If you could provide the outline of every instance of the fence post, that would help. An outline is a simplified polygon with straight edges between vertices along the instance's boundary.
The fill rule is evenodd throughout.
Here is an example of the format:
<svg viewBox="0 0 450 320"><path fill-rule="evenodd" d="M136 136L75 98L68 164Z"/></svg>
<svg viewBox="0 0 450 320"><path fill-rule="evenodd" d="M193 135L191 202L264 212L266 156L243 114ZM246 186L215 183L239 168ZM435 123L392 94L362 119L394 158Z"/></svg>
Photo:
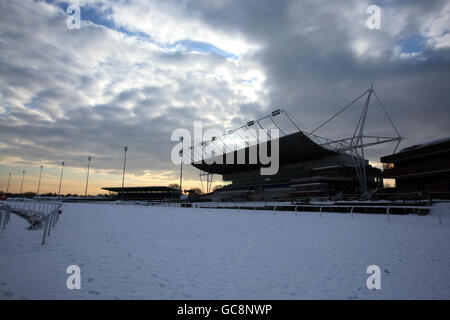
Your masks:
<svg viewBox="0 0 450 320"><path fill-rule="evenodd" d="M46 244L45 243L46 236L47 234L47 230L49 222L49 218L47 215L46 220L46 221L44 229L42 241L42 245Z"/></svg>
<svg viewBox="0 0 450 320"><path fill-rule="evenodd" d="M58 214L56 209L53 214L53 220L52 218L53 222L52 228L53 227L55 227L56 222L56 218L57 216L56 215Z"/></svg>
<svg viewBox="0 0 450 320"><path fill-rule="evenodd" d="M48 216L49 224L48 228L48 232L47 236L50 236L51 226L52 228L52 222L53 212L51 212Z"/></svg>
<svg viewBox="0 0 450 320"><path fill-rule="evenodd" d="M274 207L274 214L276 214L276 209L278 205L278 201L277 203Z"/></svg>
<svg viewBox="0 0 450 320"><path fill-rule="evenodd" d="M387 207L387 220L390 221L390 207Z"/></svg>
<svg viewBox="0 0 450 320"><path fill-rule="evenodd" d="M320 208L320 217L322 217L322 205Z"/></svg>
<svg viewBox="0 0 450 320"><path fill-rule="evenodd" d="M298 207L296 204L295 209L295 215L297 216L298 215L297 208Z"/></svg>
<svg viewBox="0 0 450 320"><path fill-rule="evenodd" d="M351 219L353 219L353 211L354 207L351 207Z"/></svg>
<svg viewBox="0 0 450 320"><path fill-rule="evenodd" d="M8 224L8 214L9 210L5 210L5 211L3 219L3 227L1 228L5 229L6 227L7 222Z"/></svg>

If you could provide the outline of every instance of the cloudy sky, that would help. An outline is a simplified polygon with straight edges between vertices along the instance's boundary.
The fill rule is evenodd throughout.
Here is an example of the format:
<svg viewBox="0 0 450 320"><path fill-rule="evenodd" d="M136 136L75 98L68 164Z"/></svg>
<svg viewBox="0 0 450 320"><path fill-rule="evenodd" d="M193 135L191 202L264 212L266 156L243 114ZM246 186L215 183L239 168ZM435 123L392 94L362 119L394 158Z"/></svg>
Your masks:
<svg viewBox="0 0 450 320"><path fill-rule="evenodd" d="M66 162L62 192L83 193L88 155L93 158L89 193L100 193L100 186L120 186L124 145L129 146L126 185L167 185L178 180L179 168L170 161L170 152L175 143L170 141L171 132L178 127L192 130L194 121L203 121L204 125L224 130L261 116L280 106L290 113L305 132L312 130L374 83L375 90L404 137L403 147L450 135L450 1L375 1L191 0L128 0L109 2L98 0L62 1L0 0L0 189L6 189L8 173L12 173L10 192L18 192L22 170L26 171L23 191L36 191L40 165L44 166L41 192L57 192L60 161ZM362 105L355 105L351 111L317 133L332 138L352 135ZM367 132L392 135L392 130L375 105ZM374 4L381 8L381 29L369 30L366 25L368 6ZM79 29L69 28L67 9L72 3L80 7L81 24ZM198 186L198 171L186 167L185 186ZM368 153L371 160L377 162L380 156L392 152L392 145Z"/></svg>

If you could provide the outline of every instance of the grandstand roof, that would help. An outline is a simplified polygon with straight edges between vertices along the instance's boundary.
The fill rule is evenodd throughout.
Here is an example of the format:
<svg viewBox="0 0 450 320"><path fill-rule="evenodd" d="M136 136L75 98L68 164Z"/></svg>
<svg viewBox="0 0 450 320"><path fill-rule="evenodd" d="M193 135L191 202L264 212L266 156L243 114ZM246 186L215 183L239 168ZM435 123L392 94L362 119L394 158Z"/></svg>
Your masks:
<svg viewBox="0 0 450 320"><path fill-rule="evenodd" d="M326 156L334 155L339 153L325 148L317 144L307 137L303 132L299 131L279 138L279 166L290 163L301 162L322 158ZM222 164L208 164L203 161L191 164L195 167L206 172L218 174L224 174L261 168L269 165L262 165L258 159L257 164L248 164L249 154L249 147L245 148L246 160L245 164L226 164L226 154L218 156L217 158L222 157ZM236 150L234 159L237 159L237 152ZM268 143L270 151L270 140Z"/></svg>

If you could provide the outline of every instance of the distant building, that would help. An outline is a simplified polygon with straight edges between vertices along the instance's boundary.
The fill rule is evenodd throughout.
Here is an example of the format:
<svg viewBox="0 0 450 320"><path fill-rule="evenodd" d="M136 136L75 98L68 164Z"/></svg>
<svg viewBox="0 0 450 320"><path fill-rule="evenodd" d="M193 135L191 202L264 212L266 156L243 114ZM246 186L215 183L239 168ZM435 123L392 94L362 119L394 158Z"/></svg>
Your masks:
<svg viewBox="0 0 450 320"><path fill-rule="evenodd" d="M163 186L145 186L143 187L123 187L125 188L117 187L104 187L101 189L116 193L116 198L126 200L179 200L181 196L181 190Z"/></svg>
<svg viewBox="0 0 450 320"><path fill-rule="evenodd" d="M446 193L450 192L450 137L405 148L396 154L380 157L384 167L383 178L395 178L397 190L401 192L439 192Z"/></svg>

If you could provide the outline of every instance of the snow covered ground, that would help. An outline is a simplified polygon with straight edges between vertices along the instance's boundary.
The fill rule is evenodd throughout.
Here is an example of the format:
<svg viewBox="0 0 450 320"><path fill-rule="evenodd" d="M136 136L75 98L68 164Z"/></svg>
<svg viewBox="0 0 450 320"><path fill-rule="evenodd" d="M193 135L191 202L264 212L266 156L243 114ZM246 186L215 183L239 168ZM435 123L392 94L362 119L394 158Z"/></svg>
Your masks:
<svg viewBox="0 0 450 320"><path fill-rule="evenodd" d="M42 230L27 231L27 221L13 214L6 230L0 230L0 299L392 299L450 299L450 207L440 206L428 216L392 216L389 223L384 215L369 215L355 214L353 221L348 214L330 213L299 213L297 217L293 212L250 211L126 206L116 206L104 204L68 204L46 244L41 246ZM366 286L366 270L369 265L378 265L381 269L381 290L369 290ZM66 289L66 267L77 264L81 270L81 290ZM442 225L437 224L437 209L442 211Z"/></svg>

